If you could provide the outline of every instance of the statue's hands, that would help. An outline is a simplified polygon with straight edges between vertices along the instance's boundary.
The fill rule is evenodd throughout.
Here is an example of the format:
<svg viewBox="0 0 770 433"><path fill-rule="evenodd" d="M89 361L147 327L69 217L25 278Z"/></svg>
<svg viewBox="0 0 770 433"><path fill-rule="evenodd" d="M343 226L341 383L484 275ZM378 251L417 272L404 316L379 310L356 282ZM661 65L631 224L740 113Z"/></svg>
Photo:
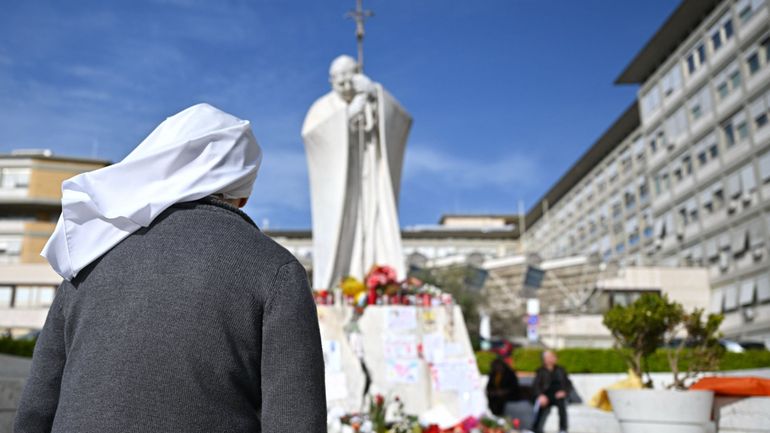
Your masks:
<svg viewBox="0 0 770 433"><path fill-rule="evenodd" d="M376 89L373 82L366 76L362 74L357 74L352 77L352 83L355 95L349 104L347 110L348 116L351 126L355 127L363 120L366 125L365 129L370 130L373 125L373 122L371 110L367 110L367 104L376 96Z"/></svg>
<svg viewBox="0 0 770 433"><path fill-rule="evenodd" d="M355 118L363 114L367 101L367 96L364 94L356 94L350 103L347 108L348 117L351 119Z"/></svg>

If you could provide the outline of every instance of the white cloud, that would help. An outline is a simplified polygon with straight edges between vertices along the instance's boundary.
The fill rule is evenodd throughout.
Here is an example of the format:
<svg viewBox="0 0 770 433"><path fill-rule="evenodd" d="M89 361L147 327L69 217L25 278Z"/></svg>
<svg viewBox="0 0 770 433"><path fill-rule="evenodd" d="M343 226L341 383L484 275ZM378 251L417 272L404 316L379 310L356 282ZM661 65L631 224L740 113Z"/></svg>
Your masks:
<svg viewBox="0 0 770 433"><path fill-rule="evenodd" d="M516 187L530 187L538 184L540 176L540 169L538 161L532 156L519 153L500 156L489 155L482 158L471 158L440 151L432 147L419 145L408 147L405 159L404 178L406 182L424 179L431 179L431 183L439 183L450 185L454 188L470 190L483 188Z"/></svg>
<svg viewBox="0 0 770 433"><path fill-rule="evenodd" d="M246 211L251 215L257 217L269 216L274 219L277 212L287 211L292 212L307 212L309 208L309 193L305 153L300 150L275 150L265 149L261 167Z"/></svg>

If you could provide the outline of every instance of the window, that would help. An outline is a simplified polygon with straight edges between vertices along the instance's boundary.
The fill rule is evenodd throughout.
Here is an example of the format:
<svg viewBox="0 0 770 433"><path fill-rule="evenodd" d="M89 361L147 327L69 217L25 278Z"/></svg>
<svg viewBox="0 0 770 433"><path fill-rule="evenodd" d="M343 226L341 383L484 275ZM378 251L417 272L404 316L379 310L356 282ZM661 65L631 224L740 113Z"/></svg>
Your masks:
<svg viewBox="0 0 770 433"><path fill-rule="evenodd" d="M686 213L686 220L690 223L696 223L699 219L699 209L695 198L693 197L687 201L685 205Z"/></svg>
<svg viewBox="0 0 770 433"><path fill-rule="evenodd" d="M627 290L620 291L606 292L610 294L610 302L611 306L627 306L631 304L637 300L643 294L650 293L659 295L661 293L658 291L645 291L633 290L635 291Z"/></svg>
<svg viewBox="0 0 770 433"><path fill-rule="evenodd" d="M748 125L746 121L746 114L742 111L740 111L722 125L722 129L727 148L732 148L736 143L743 142L748 136Z"/></svg>
<svg viewBox="0 0 770 433"><path fill-rule="evenodd" d="M724 100L728 96L740 88L742 78L738 61L734 60L721 71L716 76L714 81L716 86L717 96L720 101Z"/></svg>
<svg viewBox="0 0 770 433"><path fill-rule="evenodd" d="M727 198L730 200L728 210L729 213L733 213L739 210L741 202L745 205L749 205L753 199L752 196L757 187L756 178L754 174L753 165L750 163L726 177L726 190Z"/></svg>
<svg viewBox="0 0 770 433"><path fill-rule="evenodd" d="M708 188L701 192L701 197L700 201L703 209L704 214L709 214L713 213L713 199L712 191Z"/></svg>
<svg viewBox="0 0 770 433"><path fill-rule="evenodd" d="M605 190L605 185L603 171L599 170L596 175L594 181L595 186L598 194Z"/></svg>
<svg viewBox="0 0 770 433"><path fill-rule="evenodd" d="M672 212L667 212L666 214L662 215L658 219L655 224L655 236L661 240L672 234L674 229L674 216Z"/></svg>
<svg viewBox="0 0 770 433"><path fill-rule="evenodd" d="M666 141L666 137L664 129L660 126L656 131L652 133L649 140L650 151L653 156L657 151L665 146Z"/></svg>
<svg viewBox="0 0 770 433"><path fill-rule="evenodd" d="M700 200L704 215L709 215L714 214L724 207L724 198L722 185L720 181L718 181L705 188L701 193Z"/></svg>
<svg viewBox="0 0 770 433"><path fill-rule="evenodd" d="M621 171L625 172L629 172L632 168L632 160L631 151L630 147L625 147L621 152L619 157L621 169Z"/></svg>
<svg viewBox="0 0 770 433"><path fill-rule="evenodd" d="M686 155L682 158L681 163L683 175L685 177L691 176L692 172L692 161L690 155Z"/></svg>
<svg viewBox="0 0 770 433"><path fill-rule="evenodd" d="M770 59L770 36L766 36L755 46L746 58L747 67L749 71L749 75L754 75L767 64Z"/></svg>
<svg viewBox="0 0 770 433"><path fill-rule="evenodd" d="M627 188L625 192L624 193L624 203L627 210L630 211L635 207L636 203L636 197L635 192L633 187L632 186L628 188Z"/></svg>
<svg viewBox="0 0 770 433"><path fill-rule="evenodd" d="M699 168L703 167L716 160L719 154L717 140L716 132L711 132L695 144L694 148L695 156L697 160L697 167Z"/></svg>
<svg viewBox="0 0 770 433"><path fill-rule="evenodd" d="M20 308L35 308L50 307L53 301L55 293L55 289L51 287L26 287L20 286L16 288L14 304L15 307Z"/></svg>
<svg viewBox="0 0 770 433"><path fill-rule="evenodd" d="M705 47L703 43L698 43L690 52L686 57L686 65L688 76L691 76L702 67L706 60L706 56Z"/></svg>
<svg viewBox="0 0 770 433"><path fill-rule="evenodd" d="M768 114L770 111L770 91L767 91L765 94L759 97L749 105L750 116L756 130L759 130L765 127L768 123Z"/></svg>
<svg viewBox="0 0 770 433"><path fill-rule="evenodd" d="M753 166L750 162L741 169L740 174L742 190L744 194L749 194L755 191L757 186L756 179L753 168Z"/></svg>
<svg viewBox="0 0 770 433"><path fill-rule="evenodd" d="M608 181L611 183L615 181L617 179L618 175L618 170L617 166L616 161L613 160L608 163L607 169Z"/></svg>
<svg viewBox="0 0 770 433"><path fill-rule="evenodd" d="M21 251L22 239L15 237L6 237L4 238L0 238L0 255L9 256L19 255Z"/></svg>
<svg viewBox="0 0 770 433"><path fill-rule="evenodd" d="M11 304L13 288L9 286L0 286L0 308L7 308L11 307Z"/></svg>
<svg viewBox="0 0 770 433"><path fill-rule="evenodd" d="M617 218L621 216L622 214L622 206L620 201L619 200L612 204L612 214L613 218Z"/></svg>
<svg viewBox="0 0 770 433"><path fill-rule="evenodd" d="M610 258L612 254L611 243L610 242L609 236L604 236L601 241L600 245L603 257L606 260Z"/></svg>
<svg viewBox="0 0 770 433"><path fill-rule="evenodd" d="M683 173L682 167L678 165L674 165L673 169L671 171L672 175L671 176L676 182L677 183L681 182L684 176Z"/></svg>
<svg viewBox="0 0 770 433"><path fill-rule="evenodd" d="M660 89L658 86L654 86L642 97L641 102L641 110L644 117L648 117L660 108L661 102Z"/></svg>
<svg viewBox="0 0 770 433"><path fill-rule="evenodd" d="M644 146L644 140L643 136L639 135L634 141L633 146L633 152L634 156L638 159L643 159L645 155Z"/></svg>
<svg viewBox="0 0 770 433"><path fill-rule="evenodd" d="M668 118L665 123L666 135L669 139L669 145L673 145L675 141L681 137L687 130L687 114L683 106Z"/></svg>
<svg viewBox="0 0 770 433"><path fill-rule="evenodd" d="M764 4L764 0L739 0L736 5L736 9L740 22L742 25L746 23L755 15L757 10Z"/></svg>
<svg viewBox="0 0 770 433"><path fill-rule="evenodd" d="M669 173L664 169L655 176L655 184L656 196L666 192L670 189L670 180Z"/></svg>
<svg viewBox="0 0 770 433"><path fill-rule="evenodd" d="M770 183L770 152L767 152L759 158L759 170L761 182L766 183Z"/></svg>
<svg viewBox="0 0 770 433"><path fill-rule="evenodd" d="M730 16L730 12L727 12L718 22L718 23L709 30L709 35L711 44L712 52L717 52L733 35L733 27L732 20Z"/></svg>
<svg viewBox="0 0 770 433"><path fill-rule="evenodd" d="M649 188L646 180L644 176L640 176L637 181L638 184L639 200L642 203L646 203L649 198Z"/></svg>
<svg viewBox="0 0 770 433"><path fill-rule="evenodd" d="M654 232L653 227L649 226L645 227L645 228L643 233L645 238L650 238L652 237Z"/></svg>
<svg viewBox="0 0 770 433"><path fill-rule="evenodd" d="M738 306L737 297L737 285L729 285L724 288L724 311L727 312L736 310Z"/></svg>
<svg viewBox="0 0 770 433"><path fill-rule="evenodd" d="M635 216L625 222L625 232L630 244L633 245L638 242L638 229L639 225L638 220ZM631 240L635 238L637 240L633 242L633 244Z"/></svg>
<svg viewBox="0 0 770 433"><path fill-rule="evenodd" d="M665 73L661 79L661 84L663 92L664 98L668 97L677 91L682 87L682 79L680 67L677 63L669 71Z"/></svg>
<svg viewBox="0 0 770 433"><path fill-rule="evenodd" d="M26 168L6 168L2 170L0 177L0 189L11 189L26 188L29 186L30 170Z"/></svg>
<svg viewBox="0 0 770 433"><path fill-rule="evenodd" d="M704 85L688 102L689 113L693 122L701 118L705 114L711 111L712 100L710 91L708 85Z"/></svg>
<svg viewBox="0 0 770 433"><path fill-rule="evenodd" d="M640 239L640 237L638 231L633 231L629 236L629 244L630 246L634 246L638 244Z"/></svg>
<svg viewBox="0 0 770 433"><path fill-rule="evenodd" d="M680 138L683 134L687 132L687 113L684 107L682 107L666 120L666 135L669 139L669 146L672 146L676 140Z"/></svg>
<svg viewBox="0 0 770 433"><path fill-rule="evenodd" d="M757 297L758 302L765 302L770 300L770 274L765 273L760 275L757 279Z"/></svg>

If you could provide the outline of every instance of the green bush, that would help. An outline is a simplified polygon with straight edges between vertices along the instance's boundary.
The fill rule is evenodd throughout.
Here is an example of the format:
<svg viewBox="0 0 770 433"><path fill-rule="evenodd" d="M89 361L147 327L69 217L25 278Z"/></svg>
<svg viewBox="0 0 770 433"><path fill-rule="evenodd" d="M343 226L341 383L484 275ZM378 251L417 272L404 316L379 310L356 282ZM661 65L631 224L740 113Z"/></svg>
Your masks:
<svg viewBox="0 0 770 433"><path fill-rule="evenodd" d="M32 357L36 341L37 340L20 340L14 339L8 336L0 336L0 353L5 354L27 357Z"/></svg>
<svg viewBox="0 0 770 433"><path fill-rule="evenodd" d="M721 370L728 370L749 369L762 368L766 368L770 367L770 351L749 351L742 353L735 353L729 352L724 354L721 361Z"/></svg>
<svg viewBox="0 0 770 433"><path fill-rule="evenodd" d="M570 348L555 351L559 358L559 364L566 368L569 373L622 373L629 370L622 355L616 349ZM749 351L742 353L725 353L721 359L720 370L733 370L763 368L770 368L770 351ZM514 351L513 357L516 370L526 372L534 372L540 365L541 349L520 348ZM667 353L668 349L659 349L647 359L649 372L670 372L670 368ZM497 355L490 352L478 351L476 357L481 374L488 374L491 363ZM680 362L680 368L686 368L685 357L681 357Z"/></svg>

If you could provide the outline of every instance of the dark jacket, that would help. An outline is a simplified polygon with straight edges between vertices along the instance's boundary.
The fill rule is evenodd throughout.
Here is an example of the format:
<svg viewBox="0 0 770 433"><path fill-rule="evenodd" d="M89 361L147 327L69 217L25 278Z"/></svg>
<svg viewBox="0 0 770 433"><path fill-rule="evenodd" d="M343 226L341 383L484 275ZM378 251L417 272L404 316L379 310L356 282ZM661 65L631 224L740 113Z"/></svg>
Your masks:
<svg viewBox="0 0 770 433"><path fill-rule="evenodd" d="M218 200L206 199L171 206L148 227L138 230L79 273L75 280L61 283L34 351L31 373L21 399L14 426L17 433L59 432L326 432L326 416L323 361L316 311L303 266L286 250L260 232L246 214Z"/></svg>
<svg viewBox="0 0 770 433"><path fill-rule="evenodd" d="M503 415L506 403L512 401L518 400L520 392L518 378L516 372L504 361L500 359L495 359L492 364L488 377L486 392L489 408L492 413L496 415Z"/></svg>
<svg viewBox="0 0 770 433"><path fill-rule="evenodd" d="M538 368L533 384L533 393L535 397L548 393L552 390L554 394L557 391L566 391L569 395L570 383L566 370L557 364L552 371L551 371L544 367ZM558 382L559 386L554 389L549 390L554 379Z"/></svg>

